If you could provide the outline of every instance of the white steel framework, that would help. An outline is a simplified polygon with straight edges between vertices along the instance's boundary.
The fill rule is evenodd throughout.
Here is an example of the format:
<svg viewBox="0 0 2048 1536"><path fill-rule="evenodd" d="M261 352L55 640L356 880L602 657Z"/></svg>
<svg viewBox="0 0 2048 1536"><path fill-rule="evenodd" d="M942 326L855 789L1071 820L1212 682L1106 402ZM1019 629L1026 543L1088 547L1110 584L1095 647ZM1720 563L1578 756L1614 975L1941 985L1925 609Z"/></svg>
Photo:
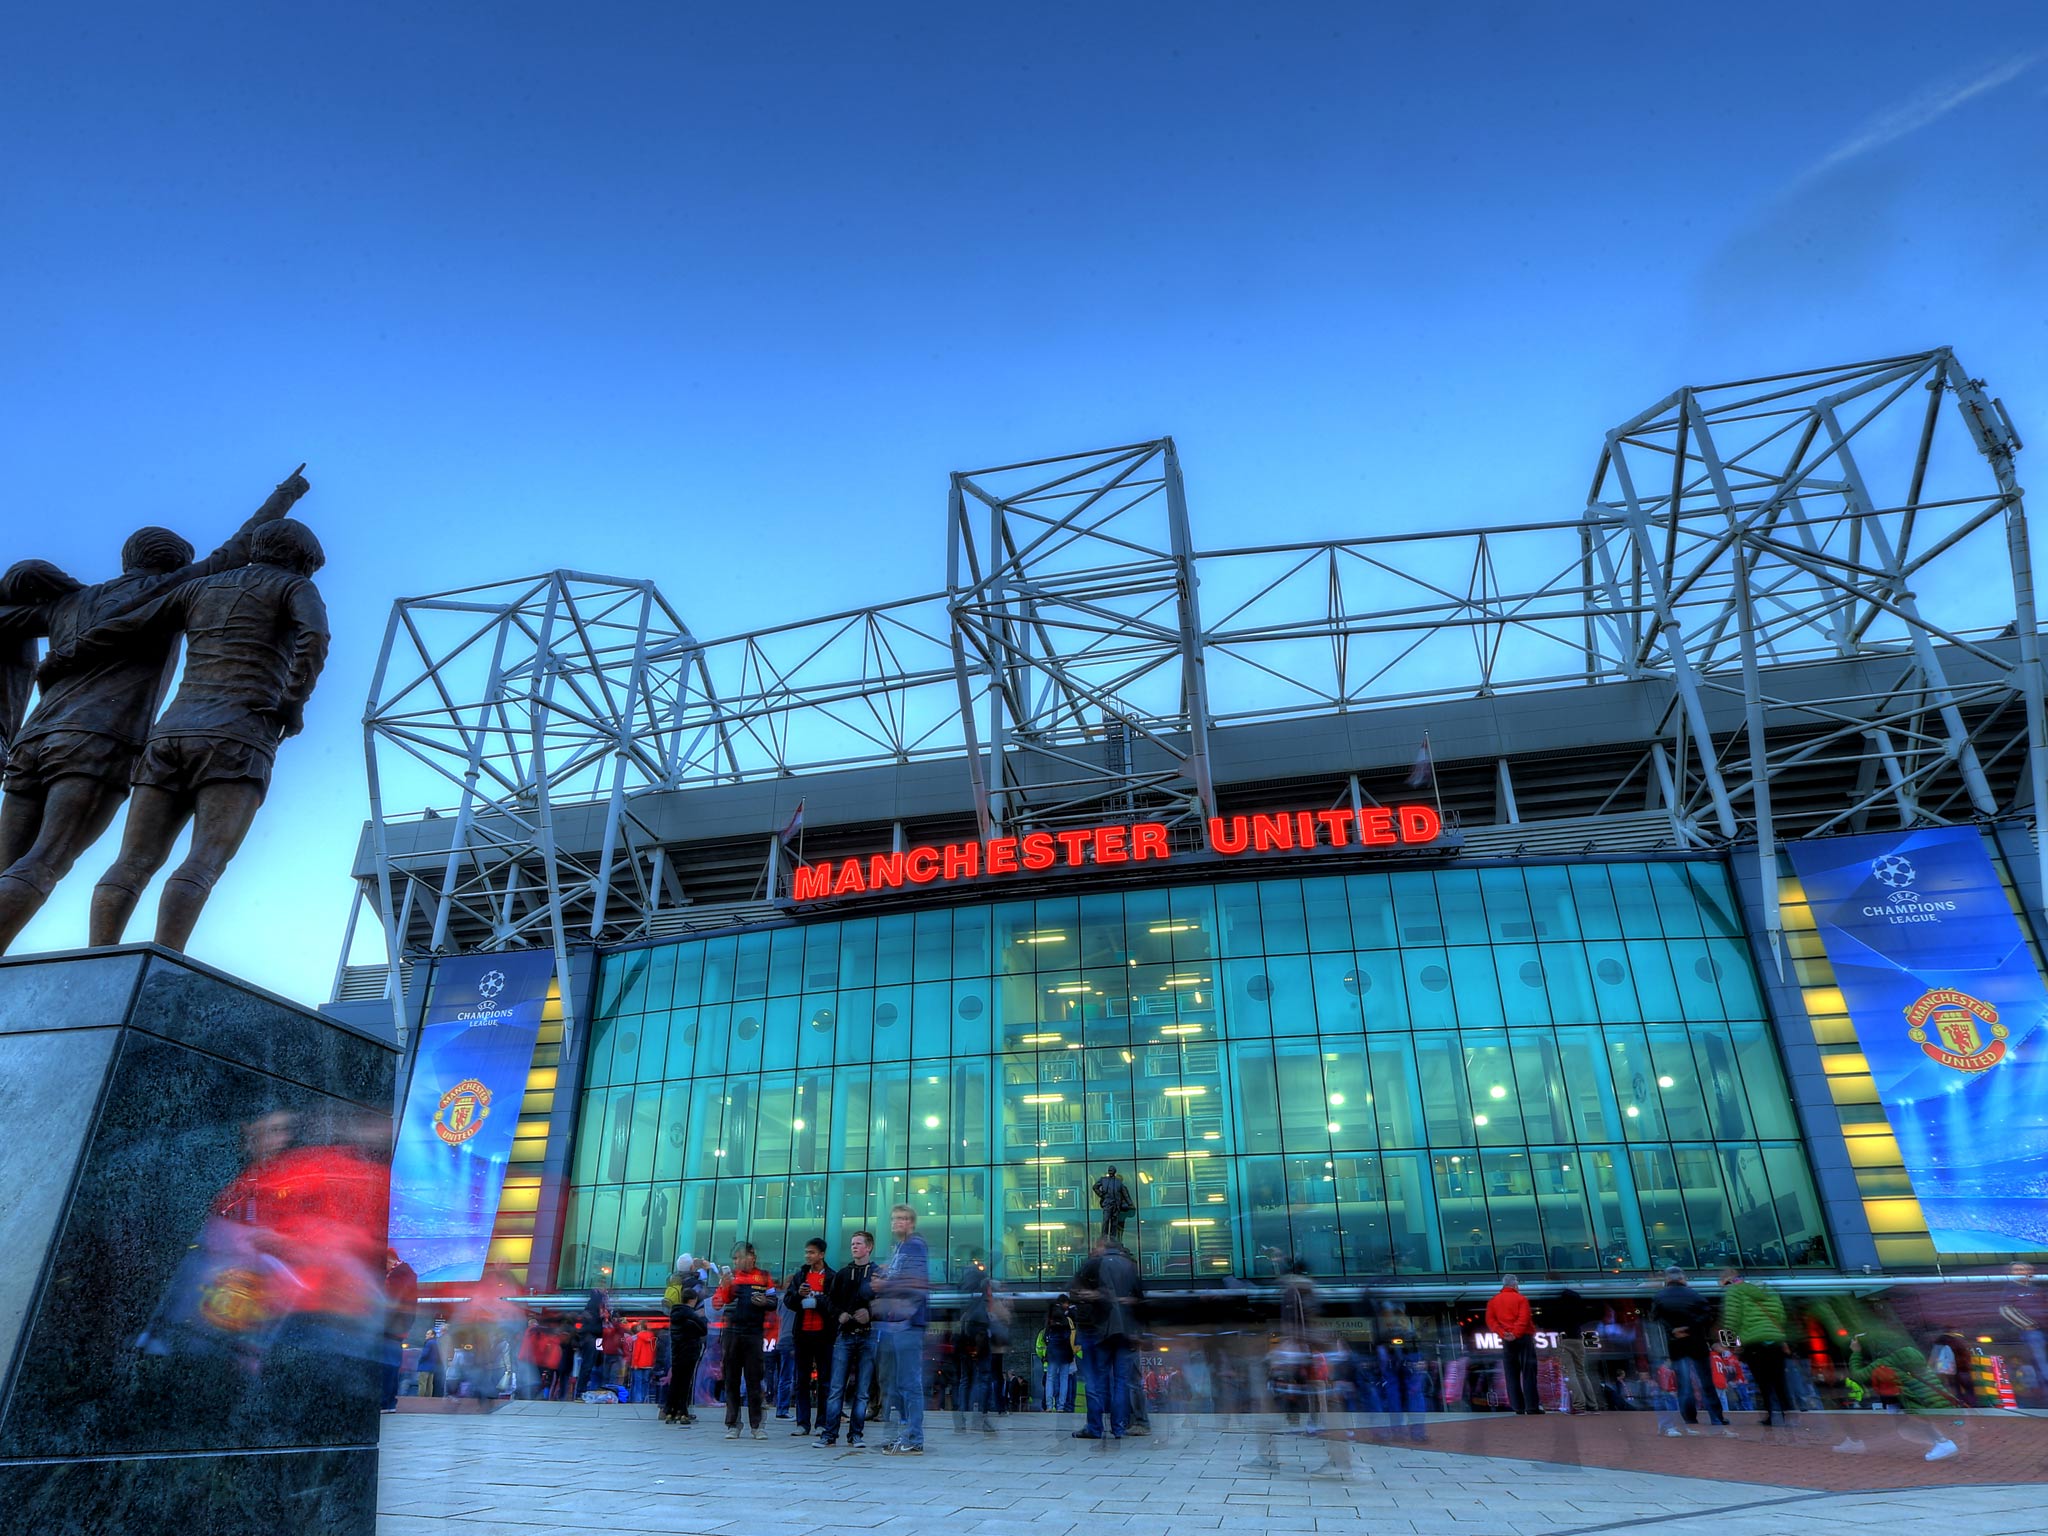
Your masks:
<svg viewBox="0 0 2048 1536"><path fill-rule="evenodd" d="M439 951L635 937L692 896L638 809L652 794L850 768L960 758L983 832L1133 814L1192 821L1216 807L1211 739L1232 727L1506 693L1634 681L1662 689L1663 721L1602 804L1667 811L1676 845L1756 842L1767 861L1781 836L2033 814L2048 794L2039 644L2023 503L2012 460L2020 442L2003 408L1944 350L1676 391L1606 435L1582 512L1499 526L1197 551L1171 439L951 476L945 591L699 642L650 583L562 572L396 603L365 718L376 900L389 963ZM1498 802L1520 820L1504 760Z"/></svg>

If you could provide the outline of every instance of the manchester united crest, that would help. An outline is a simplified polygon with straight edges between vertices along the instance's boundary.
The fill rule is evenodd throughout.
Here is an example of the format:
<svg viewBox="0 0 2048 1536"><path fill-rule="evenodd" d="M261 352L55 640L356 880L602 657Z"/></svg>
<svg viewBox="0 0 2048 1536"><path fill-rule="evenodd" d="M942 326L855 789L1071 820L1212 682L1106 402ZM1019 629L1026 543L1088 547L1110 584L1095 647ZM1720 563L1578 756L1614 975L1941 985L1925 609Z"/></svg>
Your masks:
<svg viewBox="0 0 2048 1536"><path fill-rule="evenodd" d="M459 1145L476 1135L490 1111L492 1091L476 1078L465 1078L441 1095L434 1117L434 1133L447 1144Z"/></svg>
<svg viewBox="0 0 2048 1536"><path fill-rule="evenodd" d="M2008 1031L1993 1005L1951 987L1927 991L1905 1011L1910 1036L1929 1057L1943 1065L1967 1073L1983 1072L1996 1064L2006 1055Z"/></svg>

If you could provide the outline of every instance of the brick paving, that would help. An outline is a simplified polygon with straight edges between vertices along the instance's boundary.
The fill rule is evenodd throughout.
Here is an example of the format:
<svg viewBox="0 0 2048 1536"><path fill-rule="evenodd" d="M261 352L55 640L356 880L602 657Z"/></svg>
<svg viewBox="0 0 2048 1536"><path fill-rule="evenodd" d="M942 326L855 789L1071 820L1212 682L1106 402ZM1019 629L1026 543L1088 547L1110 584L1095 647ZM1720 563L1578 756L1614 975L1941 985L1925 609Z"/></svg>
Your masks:
<svg viewBox="0 0 2048 1536"><path fill-rule="evenodd" d="M827 1529L901 1536L1175 1536L1178 1532L1301 1533L1311 1536L1575 1536L1641 1531L1673 1536L1865 1536L1879 1524L1887 1536L2042 1536L2044 1420L1972 1420L1967 1455L1930 1465L1865 1433L1869 1455L1837 1458L1823 1443L1848 1418L1867 1431L1875 1415L1828 1415L1808 1446L1764 1447L1753 1428L1740 1439L1653 1440L1651 1415L1525 1420L1431 1416L1427 1443L1340 1442L1286 1435L1278 1418L1157 1417L1158 1434L1113 1445L1070 1440L1073 1417L1028 1415L1001 1421L995 1435L956 1430L948 1413L929 1417L924 1457L816 1449L771 1418L768 1441L726 1441L711 1419L689 1429L660 1426L651 1407L515 1403L491 1413L410 1412L385 1419L379 1536L542 1536L546 1532L681 1533L685 1536L808 1536Z"/></svg>

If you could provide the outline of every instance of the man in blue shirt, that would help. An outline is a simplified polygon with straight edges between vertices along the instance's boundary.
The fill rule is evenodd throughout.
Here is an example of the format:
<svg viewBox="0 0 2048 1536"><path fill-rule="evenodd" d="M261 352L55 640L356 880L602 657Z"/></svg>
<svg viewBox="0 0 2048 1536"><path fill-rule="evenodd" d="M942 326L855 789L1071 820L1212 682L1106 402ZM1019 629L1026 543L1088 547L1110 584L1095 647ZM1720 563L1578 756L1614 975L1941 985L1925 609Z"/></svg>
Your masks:
<svg viewBox="0 0 2048 1536"><path fill-rule="evenodd" d="M928 1317L929 1272L927 1243L916 1233L916 1213L909 1205L898 1204L891 1209L891 1229L895 1246L888 1263L876 1272L872 1281L877 1336L892 1365L890 1399L896 1406L897 1439L884 1450L896 1454L922 1454L923 1445L924 1389L923 1353Z"/></svg>

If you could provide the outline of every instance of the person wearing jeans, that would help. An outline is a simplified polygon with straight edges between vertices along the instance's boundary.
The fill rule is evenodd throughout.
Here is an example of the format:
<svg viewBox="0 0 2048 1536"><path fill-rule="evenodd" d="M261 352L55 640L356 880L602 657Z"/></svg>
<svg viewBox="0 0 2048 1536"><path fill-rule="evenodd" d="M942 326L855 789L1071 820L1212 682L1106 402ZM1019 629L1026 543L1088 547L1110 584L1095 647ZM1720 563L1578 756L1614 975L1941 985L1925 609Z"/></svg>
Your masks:
<svg viewBox="0 0 2048 1536"><path fill-rule="evenodd" d="M830 1361L825 1406L817 1428L816 1444L827 1446L837 1443L841 1414L850 1406L849 1445L861 1446L868 1400L872 1391L876 1351L872 1323L873 1235L865 1230L854 1233L850 1243L852 1261L833 1275L827 1288L828 1309L835 1325Z"/></svg>
<svg viewBox="0 0 2048 1536"><path fill-rule="evenodd" d="M890 1212L895 1247L888 1264L873 1275L879 1341L890 1365L890 1401L897 1414L896 1440L885 1449L895 1454L921 1454L923 1450L924 1391L923 1354L928 1317L929 1268L928 1247L915 1230L916 1216L911 1206L898 1204Z"/></svg>

